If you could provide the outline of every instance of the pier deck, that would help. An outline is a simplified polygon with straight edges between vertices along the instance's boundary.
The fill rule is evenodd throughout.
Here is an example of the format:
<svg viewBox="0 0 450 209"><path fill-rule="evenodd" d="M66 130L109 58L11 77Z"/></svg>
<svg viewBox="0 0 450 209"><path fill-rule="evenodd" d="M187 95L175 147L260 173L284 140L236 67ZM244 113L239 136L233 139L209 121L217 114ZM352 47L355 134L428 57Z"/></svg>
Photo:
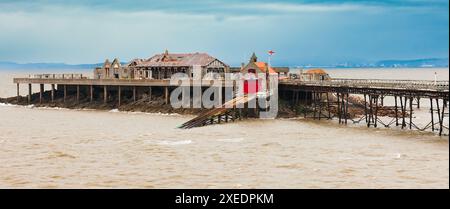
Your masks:
<svg viewBox="0 0 450 209"><path fill-rule="evenodd" d="M180 86L177 84L170 84L170 80L168 79L161 80L157 79L144 79L140 80L134 79L99 79L77 78L72 79L64 78L66 79L50 78L14 78L13 82L17 84L45 84L68 85L86 85L105 86L103 85L112 86L157 86L161 87L170 86ZM207 86L211 86L211 82L203 82L200 84L191 80L190 85L199 85L207 87ZM223 86L231 86L233 85L223 82Z"/></svg>
<svg viewBox="0 0 450 209"><path fill-rule="evenodd" d="M347 93L360 94L375 93L394 96L395 95L406 95L418 97L431 97L436 98L449 99L449 81L439 81L417 80L400 80L378 79L330 79L332 80L315 81L284 80L280 82L280 88L285 89L293 89L309 91L324 91L337 93L345 91Z"/></svg>

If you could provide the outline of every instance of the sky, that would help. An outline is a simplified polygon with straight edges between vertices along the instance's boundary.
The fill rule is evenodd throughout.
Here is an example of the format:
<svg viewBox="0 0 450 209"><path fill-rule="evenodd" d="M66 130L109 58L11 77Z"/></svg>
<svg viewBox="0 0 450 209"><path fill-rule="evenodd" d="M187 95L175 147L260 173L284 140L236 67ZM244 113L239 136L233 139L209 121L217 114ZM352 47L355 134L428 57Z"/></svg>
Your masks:
<svg viewBox="0 0 450 209"><path fill-rule="evenodd" d="M243 62L247 62L252 52L256 52L260 60L268 60L267 50L273 50L277 53L272 58L272 64L290 66L310 64L323 65L350 62L368 62L391 59L449 58L449 0L388 0L384 1L362 0L307 0L303 1L295 0L270 1L266 0L122 0L0 0L0 61L10 61L22 63L39 62L62 62L71 64L96 63L117 57L123 62L136 58L147 58L166 49L174 53L197 52L206 52L232 65L238 65Z"/></svg>

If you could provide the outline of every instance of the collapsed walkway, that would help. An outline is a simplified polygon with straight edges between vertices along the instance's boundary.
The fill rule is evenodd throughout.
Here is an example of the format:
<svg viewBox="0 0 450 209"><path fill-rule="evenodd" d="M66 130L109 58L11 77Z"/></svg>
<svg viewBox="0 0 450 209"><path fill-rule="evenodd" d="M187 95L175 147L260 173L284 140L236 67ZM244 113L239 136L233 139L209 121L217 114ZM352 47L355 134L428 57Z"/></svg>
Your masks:
<svg viewBox="0 0 450 209"><path fill-rule="evenodd" d="M219 124L223 122L228 123L226 122L233 121L238 119L241 120L243 115L242 112L242 108L236 108L239 107L244 107L252 100L256 99L256 95L242 95L244 96L239 96L223 104L219 107L211 109L207 109L198 116L191 120L181 125L179 128L185 129L189 129L191 128L204 126L216 123Z"/></svg>

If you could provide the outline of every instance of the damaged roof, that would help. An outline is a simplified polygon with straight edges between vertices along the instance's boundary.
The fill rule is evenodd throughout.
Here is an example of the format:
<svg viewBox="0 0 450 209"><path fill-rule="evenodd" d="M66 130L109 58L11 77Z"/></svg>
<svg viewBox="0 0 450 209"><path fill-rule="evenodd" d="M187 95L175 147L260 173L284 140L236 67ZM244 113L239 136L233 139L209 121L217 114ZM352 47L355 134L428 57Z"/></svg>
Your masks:
<svg viewBox="0 0 450 209"><path fill-rule="evenodd" d="M166 51L165 53L152 56L152 57L137 64L138 67L187 67L197 65L199 65L203 67L206 66L215 60L215 58L206 53L169 53Z"/></svg>

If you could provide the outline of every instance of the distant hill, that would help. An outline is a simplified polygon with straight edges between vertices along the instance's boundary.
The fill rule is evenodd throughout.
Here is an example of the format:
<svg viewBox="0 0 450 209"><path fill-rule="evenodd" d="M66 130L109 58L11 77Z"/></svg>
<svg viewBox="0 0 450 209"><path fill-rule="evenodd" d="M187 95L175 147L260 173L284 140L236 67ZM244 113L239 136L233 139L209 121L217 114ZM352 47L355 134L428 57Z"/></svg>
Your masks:
<svg viewBox="0 0 450 209"><path fill-rule="evenodd" d="M21 69L25 70L29 70L50 69L48 70L55 69L92 69L96 67L97 66L101 66L102 64L103 63L91 64L78 64L74 65L62 63L26 63L24 64L12 62L1 62L0 60L0 69L14 69L21 70Z"/></svg>
<svg viewBox="0 0 450 209"><path fill-rule="evenodd" d="M444 59L434 58L430 58L432 59L425 59L405 60L385 60L374 63L376 67L427 67L448 67L449 65L449 60L448 58Z"/></svg>
<svg viewBox="0 0 450 209"><path fill-rule="evenodd" d="M384 60L376 62L359 63L347 62L342 64L326 65L300 65L301 67L308 68L320 67L325 68L409 68L442 67L449 67L449 58L431 58L429 59L400 60ZM102 66L104 63L86 64L76 64L54 63L24 63L24 64L12 62L4 62L0 61L0 70L4 69L17 70L65 70L94 69L95 67ZM126 62L121 63L126 65Z"/></svg>
<svg viewBox="0 0 450 209"><path fill-rule="evenodd" d="M15 70L13 69L22 70L34 70L47 69L45 70L59 69L57 70L65 69L69 70L74 69L93 69L96 67L104 65L102 64L104 63L88 64L74 64L56 63L27 63L21 64L23 63L8 62L4 62L0 61L0 70L2 69L6 69ZM123 63L121 64L125 64L127 63Z"/></svg>
<svg viewBox="0 0 450 209"><path fill-rule="evenodd" d="M403 60L383 60L375 62L347 62L335 64L321 65L310 65L312 64L301 65L301 67L308 68L444 68L449 67L449 58L428 58L430 59L425 59Z"/></svg>

